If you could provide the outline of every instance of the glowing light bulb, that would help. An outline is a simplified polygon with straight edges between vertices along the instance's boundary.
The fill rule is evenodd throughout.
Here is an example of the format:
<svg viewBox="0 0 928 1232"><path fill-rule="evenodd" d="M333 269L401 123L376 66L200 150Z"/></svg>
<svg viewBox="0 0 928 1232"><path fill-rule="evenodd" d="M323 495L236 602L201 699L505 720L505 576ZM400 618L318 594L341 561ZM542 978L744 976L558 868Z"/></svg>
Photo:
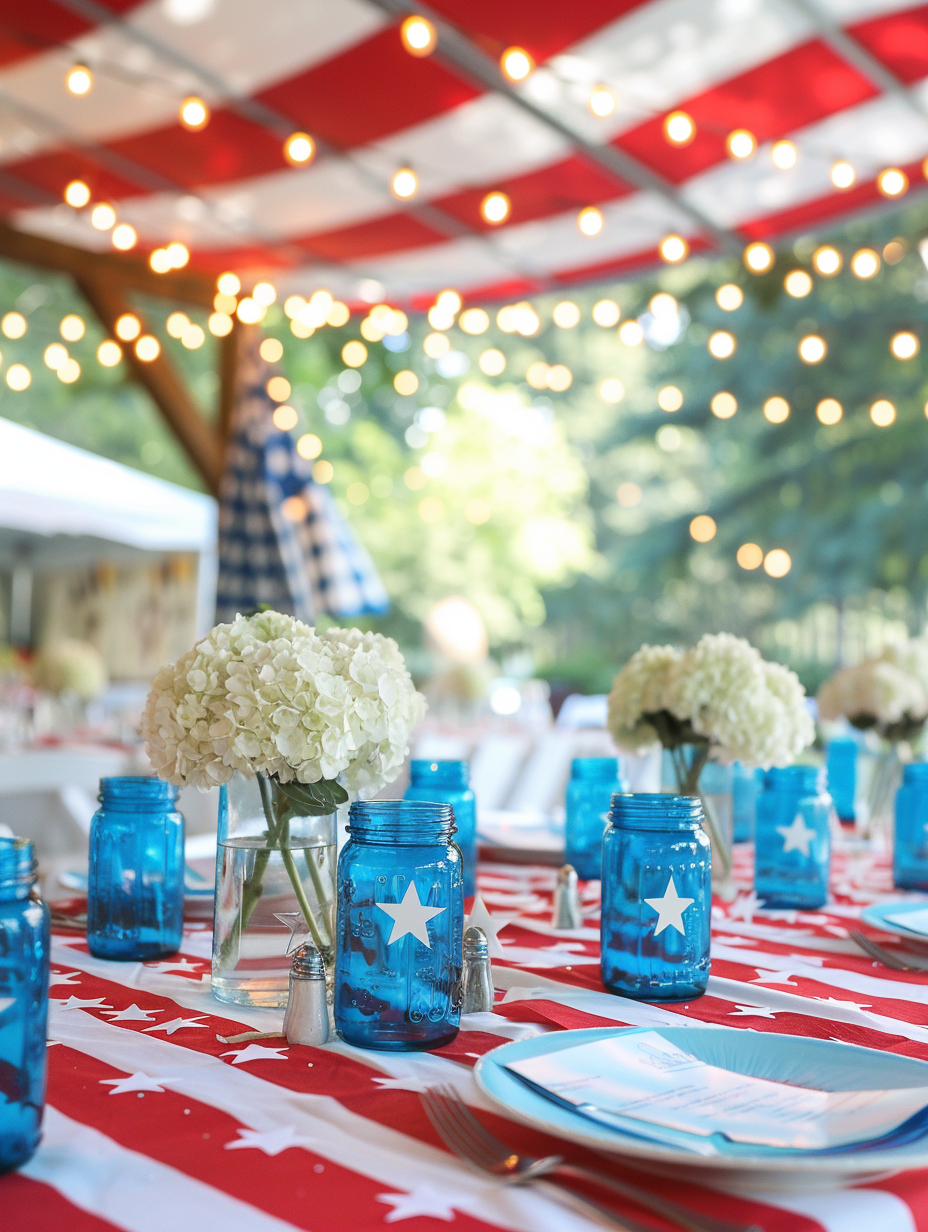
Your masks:
<svg viewBox="0 0 928 1232"><path fill-rule="evenodd" d="M206 126L210 118L210 112L205 102L199 96L188 96L182 103L179 110L179 119L181 124L190 131L200 131Z"/></svg>
<svg viewBox="0 0 928 1232"><path fill-rule="evenodd" d="M836 400L832 398L827 398L820 401L816 408L816 413L817 417L822 424L828 426L832 426L840 421L843 416L843 409L840 403Z"/></svg>
<svg viewBox="0 0 928 1232"><path fill-rule="evenodd" d="M368 351L364 343L357 340L351 340L344 345L341 353L341 357L346 366L352 368L359 368L365 363L368 357Z"/></svg>
<svg viewBox="0 0 928 1232"><path fill-rule="evenodd" d="M165 248L155 248L149 256L149 265L153 271L160 274L169 272L172 267L170 259Z"/></svg>
<svg viewBox="0 0 928 1232"><path fill-rule="evenodd" d="M873 277L879 272L881 262L878 254L872 249L864 248L855 253L850 262L852 273L863 281Z"/></svg>
<svg viewBox="0 0 928 1232"><path fill-rule="evenodd" d="M462 331L470 335L478 335L486 332L490 323L489 315L481 308L470 308L461 313L458 323Z"/></svg>
<svg viewBox="0 0 928 1232"><path fill-rule="evenodd" d="M486 222L492 225L499 225L507 219L511 210L510 198L502 192L491 192L485 196L481 204L481 215Z"/></svg>
<svg viewBox="0 0 928 1232"><path fill-rule="evenodd" d="M573 375L570 369L566 365L560 364L555 364L548 369L546 381L548 388L556 392L564 392L569 388L573 380Z"/></svg>
<svg viewBox="0 0 928 1232"><path fill-rule="evenodd" d="M735 284L729 283L721 286L717 289L715 298L718 305L725 311L733 311L740 307L744 299L743 290Z"/></svg>
<svg viewBox="0 0 928 1232"><path fill-rule="evenodd" d="M874 402L870 409L870 416L872 421L876 426L883 427L888 427L896 420L896 409L892 402L885 399L881 399Z"/></svg>
<svg viewBox="0 0 928 1232"><path fill-rule="evenodd" d="M269 397L274 401L280 403L284 403L290 396L292 389L290 382L284 377L279 375L274 375L266 382L266 391Z"/></svg>
<svg viewBox="0 0 928 1232"><path fill-rule="evenodd" d="M621 401L625 393L625 388L622 382L616 378L607 378L601 382L599 389L599 396L605 402L611 404L616 404Z"/></svg>
<svg viewBox="0 0 928 1232"><path fill-rule="evenodd" d="M231 315L220 311L216 311L209 316L208 323L208 329L213 336L220 337L224 337L231 333L234 325Z"/></svg>
<svg viewBox="0 0 928 1232"><path fill-rule="evenodd" d="M664 237L659 246L659 253L662 260L669 264L675 264L684 260L690 251L687 241L677 234L672 234Z"/></svg>
<svg viewBox="0 0 928 1232"><path fill-rule="evenodd" d="M665 118L663 128L666 140L672 145L679 147L685 146L693 140L696 134L696 127L694 121L685 111L674 111Z"/></svg>
<svg viewBox="0 0 928 1232"><path fill-rule="evenodd" d="M429 56L435 48L437 41L437 34L434 26L424 18L417 16L409 16L403 22L400 29L400 33L403 44L408 53L417 57Z"/></svg>
<svg viewBox="0 0 928 1232"><path fill-rule="evenodd" d="M46 365L51 370L56 371L68 360L69 356L66 348L62 344L54 343L45 348L43 358Z"/></svg>
<svg viewBox="0 0 928 1232"><path fill-rule="evenodd" d="M830 177L832 182L835 187L841 190L846 190L853 186L856 178L856 173L854 167L847 161L841 160L833 163L830 173Z"/></svg>
<svg viewBox="0 0 928 1232"><path fill-rule="evenodd" d="M784 285L788 294L795 298L803 298L811 292L813 287L813 280L805 270L794 270L787 275L784 281Z"/></svg>
<svg viewBox="0 0 928 1232"><path fill-rule="evenodd" d="M142 335L136 342L134 347L135 353L138 359L143 362L153 362L160 354L160 345L158 341L154 336L148 335Z"/></svg>
<svg viewBox="0 0 928 1232"><path fill-rule="evenodd" d="M86 329L85 323L81 317L75 314L69 314L64 317L60 323L59 330L62 337L67 341L73 342L78 341L83 337Z"/></svg>
<svg viewBox="0 0 928 1232"><path fill-rule="evenodd" d="M259 353L262 359L268 363L276 363L280 361L284 352L283 346L278 338L268 337L262 340L259 349Z"/></svg>
<svg viewBox="0 0 928 1232"><path fill-rule="evenodd" d="M166 257L170 264L171 268L182 268L188 264L190 255L189 251L184 244L175 241L169 244L166 249Z"/></svg>
<svg viewBox="0 0 928 1232"><path fill-rule="evenodd" d="M715 331L708 340L708 350L713 357L719 359L729 358L734 352L736 348L736 341L733 335L727 331Z"/></svg>
<svg viewBox="0 0 928 1232"><path fill-rule="evenodd" d="M813 265L819 274L826 277L831 277L839 273L843 263L840 252L833 247L827 245L819 248L813 253L812 260Z"/></svg>
<svg viewBox="0 0 928 1232"><path fill-rule="evenodd" d="M771 269L775 260L774 250L768 244L759 241L750 244L745 248L743 256L744 263L749 270L754 273L764 273Z"/></svg>
<svg viewBox="0 0 928 1232"><path fill-rule="evenodd" d="M526 50L514 46L505 50L500 59L500 65L503 73L509 80L516 82L524 80L531 74L535 66L532 58Z"/></svg>
<svg viewBox="0 0 928 1232"><path fill-rule="evenodd" d="M623 323L620 327L618 333L618 337L625 345L632 346L638 346L644 339L644 332L642 327L637 320L630 320Z"/></svg>
<svg viewBox="0 0 928 1232"><path fill-rule="evenodd" d="M773 578L783 577L790 571L792 564L791 557L784 549L773 549L764 556L763 566L766 573Z"/></svg>
<svg viewBox="0 0 928 1232"><path fill-rule="evenodd" d="M114 225L116 221L116 212L110 204L102 203L95 206L91 213L91 222L94 228L101 231L110 230Z"/></svg>
<svg viewBox="0 0 928 1232"><path fill-rule="evenodd" d="M275 302L277 297L276 288L269 282L263 281L256 284L250 296L256 303L265 308L269 306ZM330 297L326 305L326 312L331 305L332 301Z"/></svg>
<svg viewBox="0 0 928 1232"><path fill-rule="evenodd" d="M310 135L304 132L293 132L286 140L284 144L284 156L291 165L298 166L305 166L312 162L316 152L315 144Z"/></svg>
<svg viewBox="0 0 928 1232"><path fill-rule="evenodd" d="M591 112L599 118L605 118L612 114L616 107L616 99L613 93L605 86L599 86L594 89L589 98L588 104Z"/></svg>
<svg viewBox="0 0 928 1232"><path fill-rule="evenodd" d="M618 322L621 314L618 304L614 301L606 299L597 302L592 309L592 316L595 323L604 328L614 327Z"/></svg>
<svg viewBox="0 0 928 1232"><path fill-rule="evenodd" d="M673 413L679 410L683 405L684 400L682 392L678 387L671 385L662 388L658 393L657 398L658 406L666 412Z"/></svg>
<svg viewBox="0 0 928 1232"><path fill-rule="evenodd" d="M877 186L882 195L891 198L899 197L905 193L909 186L908 178L904 172L896 168L890 168L881 172L877 178Z"/></svg>
<svg viewBox="0 0 928 1232"><path fill-rule="evenodd" d="M827 353L827 345L822 337L816 335L807 335L799 342L798 353L802 361L808 364L814 364L822 361Z"/></svg>
<svg viewBox="0 0 928 1232"><path fill-rule="evenodd" d="M766 400L763 407L763 412L765 417L770 423L777 424L785 422L790 413L790 407L788 402L783 398L779 396L775 396Z"/></svg>
<svg viewBox="0 0 928 1232"><path fill-rule="evenodd" d="M91 193L89 187L84 181L78 180L74 180L67 185L64 191L64 199L67 204L78 209L85 207L89 202L91 198Z"/></svg>
<svg viewBox="0 0 928 1232"><path fill-rule="evenodd" d="M126 223L122 223L114 227L111 238L114 248L121 251L127 251L132 249L136 245L138 238L135 228Z"/></svg>
<svg viewBox="0 0 928 1232"><path fill-rule="evenodd" d="M9 388L17 392L22 392L31 384L32 376L30 370L24 365L20 363L15 363L7 370L6 379Z"/></svg>
<svg viewBox="0 0 928 1232"><path fill-rule="evenodd" d="M726 148L730 157L736 160L743 160L749 158L755 153L757 146L756 137L747 129L736 129L731 132L726 139Z"/></svg>
<svg viewBox="0 0 928 1232"><path fill-rule="evenodd" d="M746 570L753 570L759 568L763 562L764 554L759 545L750 542L742 545L738 550L736 554L736 560L739 566Z"/></svg>
<svg viewBox="0 0 928 1232"><path fill-rule="evenodd" d="M726 391L722 391L713 396L710 404L710 408L714 416L721 419L729 419L737 412L738 406L736 398L730 393Z"/></svg>
<svg viewBox="0 0 928 1232"><path fill-rule="evenodd" d="M91 71L86 65L78 63L71 68L66 76L66 87L74 96L83 96L90 92L93 84L93 76Z"/></svg>
<svg viewBox="0 0 928 1232"><path fill-rule="evenodd" d="M123 341L131 341L139 336L141 329L141 323L138 317L131 313L127 313L122 315L116 320L114 328L117 337Z"/></svg>
<svg viewBox="0 0 928 1232"><path fill-rule="evenodd" d="M785 170L790 169L796 165L798 158L797 148L793 142L788 140L782 140L775 143L771 150L771 158L777 168Z"/></svg>
<svg viewBox="0 0 928 1232"><path fill-rule="evenodd" d="M229 272L225 272L218 277L216 283L218 292L231 297L237 295L241 289L241 282L239 278L236 274Z"/></svg>
<svg viewBox="0 0 928 1232"><path fill-rule="evenodd" d="M552 316L555 325L563 329L569 329L574 327L580 322L580 308L571 301L564 301L555 305Z"/></svg>
<svg viewBox="0 0 928 1232"><path fill-rule="evenodd" d="M709 543L717 534L717 525L714 519L706 514L700 514L693 518L689 526L689 533L694 540L699 543Z"/></svg>
<svg viewBox="0 0 928 1232"><path fill-rule="evenodd" d="M11 339L17 339L25 335L28 327L25 317L19 312L12 311L4 315L0 324L0 328L5 336Z"/></svg>
<svg viewBox="0 0 928 1232"><path fill-rule="evenodd" d="M57 368L56 373L59 379L64 383L69 384L73 383L80 377L81 371L80 364L74 359L69 357Z"/></svg>
<svg viewBox="0 0 928 1232"><path fill-rule="evenodd" d="M410 199L415 195L418 189L418 179L415 173L409 168L402 168L395 173L391 181L391 190L394 196L402 200Z"/></svg>
<svg viewBox="0 0 928 1232"><path fill-rule="evenodd" d="M891 352L897 359L906 360L913 358L918 352L920 348L920 341L914 333L907 331L902 331L893 336L890 345Z"/></svg>
<svg viewBox="0 0 928 1232"><path fill-rule="evenodd" d="M181 311L171 312L166 321L165 327L168 334L176 339L180 339L189 327L191 323L187 314Z"/></svg>
<svg viewBox="0 0 928 1232"><path fill-rule="evenodd" d="M604 217L601 211L595 207L587 207L580 211L577 218L577 225L582 234L591 237L598 235L602 231L604 224Z"/></svg>
<svg viewBox="0 0 928 1232"><path fill-rule="evenodd" d="M489 348L481 353L478 359L478 365L481 371L488 376L498 376L504 372L506 365L506 358L503 352L495 348Z"/></svg>
<svg viewBox="0 0 928 1232"><path fill-rule="evenodd" d="M97 357L98 361L102 366L110 368L115 366L122 360L122 349L115 341L107 339L101 342L97 350Z"/></svg>

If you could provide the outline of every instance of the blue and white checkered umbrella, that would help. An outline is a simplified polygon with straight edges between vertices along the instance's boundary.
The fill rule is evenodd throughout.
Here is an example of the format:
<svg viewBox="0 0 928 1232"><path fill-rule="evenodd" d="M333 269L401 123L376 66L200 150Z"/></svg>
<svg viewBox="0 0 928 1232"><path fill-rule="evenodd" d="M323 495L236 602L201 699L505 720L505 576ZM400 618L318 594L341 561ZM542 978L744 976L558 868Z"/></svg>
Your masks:
<svg viewBox="0 0 928 1232"><path fill-rule="evenodd" d="M311 465L299 456L289 433L278 431L272 420L274 406L265 389L272 370L258 355L258 338L252 339L242 359L232 431L220 494L217 621L231 621L237 613L255 609L262 603L311 623L320 613L341 617L383 612L389 607L387 596L369 556L337 510L329 490L311 479Z"/></svg>

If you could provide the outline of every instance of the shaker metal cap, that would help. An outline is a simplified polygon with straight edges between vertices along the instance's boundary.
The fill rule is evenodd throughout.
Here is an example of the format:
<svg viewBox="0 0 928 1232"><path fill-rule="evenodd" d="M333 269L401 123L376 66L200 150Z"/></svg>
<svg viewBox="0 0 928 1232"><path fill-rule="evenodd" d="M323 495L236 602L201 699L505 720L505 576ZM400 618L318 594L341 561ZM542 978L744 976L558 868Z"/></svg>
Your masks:
<svg viewBox="0 0 928 1232"><path fill-rule="evenodd" d="M326 973L323 957L316 947L309 943L303 943L294 950L292 957L291 973L294 977L304 979L325 980Z"/></svg>
<svg viewBox="0 0 928 1232"><path fill-rule="evenodd" d="M488 957L488 944L485 932L477 926L470 926L465 930L463 940L465 958L478 959Z"/></svg>

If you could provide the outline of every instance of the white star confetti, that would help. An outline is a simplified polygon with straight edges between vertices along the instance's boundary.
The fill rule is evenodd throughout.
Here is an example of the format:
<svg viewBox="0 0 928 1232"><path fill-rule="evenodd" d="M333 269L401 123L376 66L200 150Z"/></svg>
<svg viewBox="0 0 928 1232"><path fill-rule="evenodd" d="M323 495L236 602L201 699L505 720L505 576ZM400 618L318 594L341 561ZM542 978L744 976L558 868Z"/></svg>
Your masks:
<svg viewBox="0 0 928 1232"><path fill-rule="evenodd" d="M165 1088L143 1072L138 1072L118 1079L99 1080L101 1085L107 1085L113 1087L108 1095L114 1095L137 1092L163 1092Z"/></svg>
<svg viewBox="0 0 928 1232"><path fill-rule="evenodd" d="M232 1050L219 1054L223 1057L232 1056L232 1065L239 1065L251 1061L262 1059L287 1060L288 1058L285 1054L287 1048L271 1048L258 1044L250 1043L244 1049Z"/></svg>

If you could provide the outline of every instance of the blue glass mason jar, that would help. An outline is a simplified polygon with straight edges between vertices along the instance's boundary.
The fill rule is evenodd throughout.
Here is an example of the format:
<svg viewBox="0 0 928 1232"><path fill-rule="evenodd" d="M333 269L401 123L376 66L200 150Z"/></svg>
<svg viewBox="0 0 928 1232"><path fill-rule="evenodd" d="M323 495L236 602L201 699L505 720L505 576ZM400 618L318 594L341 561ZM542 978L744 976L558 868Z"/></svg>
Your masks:
<svg viewBox="0 0 928 1232"><path fill-rule="evenodd" d="M757 798L763 784L763 772L759 769L748 766L736 761L732 766L733 773L732 794L733 826L733 841L737 843L753 841L755 832L756 808Z"/></svg>
<svg viewBox="0 0 928 1232"><path fill-rule="evenodd" d="M773 768L765 773L763 789L757 800L755 846L755 891L766 907L815 910L827 902L831 847L829 818L831 802L823 787L824 773L816 767L800 765L783 768Z"/></svg>
<svg viewBox="0 0 928 1232"><path fill-rule="evenodd" d="M827 756L827 773L828 791L832 798L838 818L843 826L852 827L856 819L855 801L856 793L858 745L851 737L833 739L828 745Z"/></svg>
<svg viewBox="0 0 928 1232"><path fill-rule="evenodd" d="M433 802L453 806L456 829L456 842L462 853L464 861L464 896L470 896L476 892L477 834L477 820L475 796L469 785L469 766L465 760L441 760L413 759L410 764L410 783L403 797L407 800Z"/></svg>
<svg viewBox="0 0 928 1232"><path fill-rule="evenodd" d="M46 1083L46 1037L49 972L49 915L47 906L35 895L36 864L32 842L23 839L0 837L0 1174L19 1167L29 1159L39 1143Z"/></svg>
<svg viewBox="0 0 928 1232"><path fill-rule="evenodd" d="M416 801L375 801L350 805L349 838L339 857L337 875L337 948L334 995L335 1028L344 1041L363 1048L395 1051L424 1050L442 1047L457 1036L460 1021L464 902L462 855L454 840L454 815L451 805Z"/></svg>
<svg viewBox="0 0 928 1232"><path fill-rule="evenodd" d="M627 790L620 777L617 758L603 757L573 758L565 799L565 861L573 866L582 879L596 879L601 878L603 834L608 823L612 794Z"/></svg>
<svg viewBox="0 0 928 1232"><path fill-rule="evenodd" d="M182 940L184 877L184 819L176 809L177 787L152 777L118 776L101 779L100 807L91 821L88 886L88 948L95 957L114 960L145 960L176 953Z"/></svg>
<svg viewBox="0 0 928 1232"><path fill-rule="evenodd" d="M902 783L897 792L895 803L895 826L893 867L894 885L899 889L928 890L928 762L905 764Z"/></svg>
<svg viewBox="0 0 928 1232"><path fill-rule="evenodd" d="M635 999L654 1001L680 1001L699 997L706 989L710 967L711 856L710 842L702 827L704 816L699 798L661 793L649 794L624 793L613 796L610 823L603 842L601 941L602 979L608 990Z"/></svg>

